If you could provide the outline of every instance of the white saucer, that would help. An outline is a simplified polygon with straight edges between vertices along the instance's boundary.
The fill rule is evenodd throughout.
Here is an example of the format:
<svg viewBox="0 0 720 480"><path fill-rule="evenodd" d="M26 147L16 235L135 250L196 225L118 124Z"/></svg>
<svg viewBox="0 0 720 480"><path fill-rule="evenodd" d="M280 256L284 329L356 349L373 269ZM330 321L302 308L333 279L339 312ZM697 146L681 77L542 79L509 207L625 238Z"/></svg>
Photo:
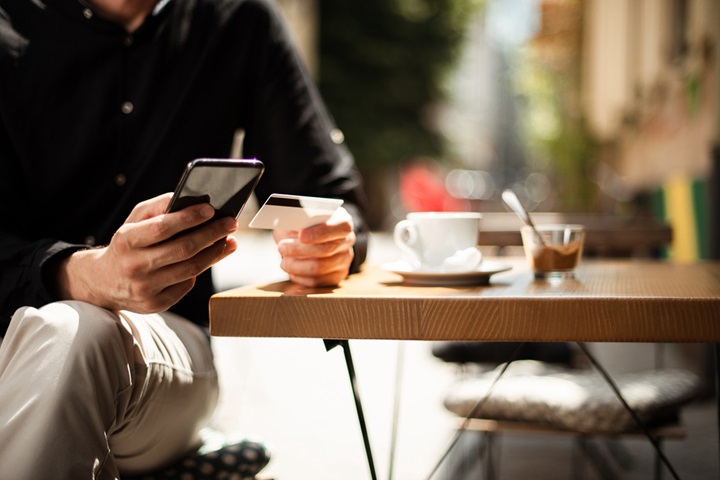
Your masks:
<svg viewBox="0 0 720 480"><path fill-rule="evenodd" d="M383 269L403 276L406 283L410 284L428 286L472 285L484 285L489 284L490 276L494 274L510 270L512 266L490 261L483 261L477 268L467 271L457 271L449 272L421 270L414 269L404 261L398 261L382 265Z"/></svg>

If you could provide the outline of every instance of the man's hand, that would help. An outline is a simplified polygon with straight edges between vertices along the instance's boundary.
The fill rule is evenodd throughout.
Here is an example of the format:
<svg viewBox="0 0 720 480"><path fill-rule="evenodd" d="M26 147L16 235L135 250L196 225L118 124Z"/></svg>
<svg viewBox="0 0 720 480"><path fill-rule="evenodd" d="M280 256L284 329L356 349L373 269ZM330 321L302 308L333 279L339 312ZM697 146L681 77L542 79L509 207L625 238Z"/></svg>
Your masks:
<svg viewBox="0 0 720 480"><path fill-rule="evenodd" d="M292 281L302 285L312 287L337 285L340 281L347 277L354 255L353 249L356 240L352 216L341 206L327 222L298 231L273 230L273 235L278 247L278 251L282 257L281 268L288 273Z"/></svg>
<svg viewBox="0 0 720 480"><path fill-rule="evenodd" d="M202 224L213 216L214 210L209 204L195 205L174 213L164 214L172 194L168 193L138 204L114 235L109 245L99 248L78 251L60 263L56 277L60 298L81 300L112 310L123 309L141 313L152 313L166 310L182 298L194 285L196 276L237 249L237 241L230 234L238 228L235 218L218 219L190 232L185 231Z"/></svg>

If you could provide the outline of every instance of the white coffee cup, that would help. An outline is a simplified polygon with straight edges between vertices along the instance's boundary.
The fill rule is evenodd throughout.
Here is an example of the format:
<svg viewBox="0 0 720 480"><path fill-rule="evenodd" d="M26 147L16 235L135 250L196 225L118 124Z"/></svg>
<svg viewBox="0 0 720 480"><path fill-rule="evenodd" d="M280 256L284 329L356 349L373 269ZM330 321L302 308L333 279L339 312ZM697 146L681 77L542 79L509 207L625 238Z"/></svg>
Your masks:
<svg viewBox="0 0 720 480"><path fill-rule="evenodd" d="M398 247L404 252L411 267L416 270L447 272L470 271L477 267L482 262L482 255L477 246L480 224L481 214L476 212L415 212L409 214L394 227L394 240Z"/></svg>

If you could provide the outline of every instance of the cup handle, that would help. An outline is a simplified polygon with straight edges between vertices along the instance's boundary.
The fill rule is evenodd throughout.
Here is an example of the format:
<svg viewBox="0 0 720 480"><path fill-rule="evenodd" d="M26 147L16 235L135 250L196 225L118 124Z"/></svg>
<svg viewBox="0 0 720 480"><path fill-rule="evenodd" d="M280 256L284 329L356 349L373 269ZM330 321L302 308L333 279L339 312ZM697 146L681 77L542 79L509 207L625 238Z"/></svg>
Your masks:
<svg viewBox="0 0 720 480"><path fill-rule="evenodd" d="M419 268L421 264L420 257L415 248L418 242L418 234L415 226L410 220L402 220L396 224L393 234L394 241L399 248L405 253L409 255L412 260L412 268Z"/></svg>

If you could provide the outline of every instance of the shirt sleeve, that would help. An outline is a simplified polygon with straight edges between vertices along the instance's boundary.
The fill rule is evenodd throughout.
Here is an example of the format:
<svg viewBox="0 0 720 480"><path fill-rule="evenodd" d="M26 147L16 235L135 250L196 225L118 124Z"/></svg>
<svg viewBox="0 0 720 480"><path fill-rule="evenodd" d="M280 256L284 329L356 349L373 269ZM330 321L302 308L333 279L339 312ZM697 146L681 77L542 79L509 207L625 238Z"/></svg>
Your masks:
<svg viewBox="0 0 720 480"><path fill-rule="evenodd" d="M49 239L42 239L29 242L16 227L20 223L16 217L24 212L19 207L20 202L32 202L32 190L25 185L24 178L11 144L4 119L0 115L0 337L5 334L13 312L21 306L40 306L55 300L43 280L43 268L49 260L57 255L67 255L76 250L86 247ZM42 218L36 220L41 223Z"/></svg>
<svg viewBox="0 0 720 480"><path fill-rule="evenodd" d="M353 216L357 239L353 272L357 271L367 254L368 228L365 218L366 204L361 178L352 155L345 143L343 135L326 108L314 81L299 55L281 15L272 5L268 5L267 26L267 40L258 44L253 63L255 65L251 108L245 113L243 124L245 128L244 156L260 158L267 166L265 174L256 191L261 203L270 193L284 193L342 198L349 213Z"/></svg>

